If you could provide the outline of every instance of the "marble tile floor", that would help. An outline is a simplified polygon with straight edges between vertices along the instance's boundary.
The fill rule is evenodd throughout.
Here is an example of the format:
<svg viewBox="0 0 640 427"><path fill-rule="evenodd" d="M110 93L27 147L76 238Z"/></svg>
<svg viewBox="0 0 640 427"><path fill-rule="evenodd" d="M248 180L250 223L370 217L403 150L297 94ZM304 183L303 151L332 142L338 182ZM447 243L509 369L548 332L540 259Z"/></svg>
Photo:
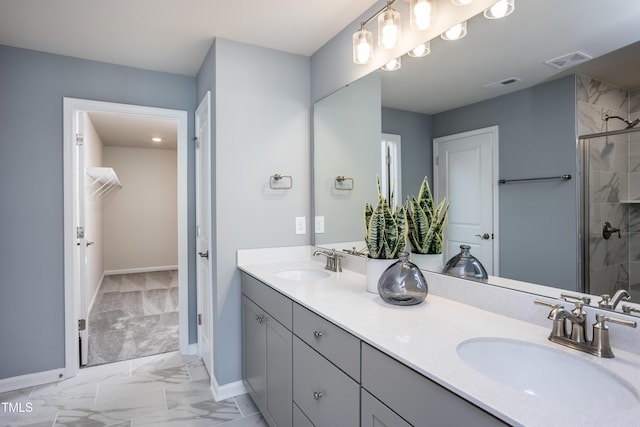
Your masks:
<svg viewBox="0 0 640 427"><path fill-rule="evenodd" d="M178 351L163 354L82 369L76 377L50 384L0 394L0 427L55 427L68 426L91 427L107 426L124 427L152 426L191 427L210 426L233 427L264 427L268 426L247 394L218 402L214 401L209 385L209 377L204 366L197 356L182 356Z"/></svg>
<svg viewBox="0 0 640 427"><path fill-rule="evenodd" d="M169 270L143 273L121 274L105 276L89 316L88 366L125 360L177 350L179 345L178 329L178 270Z"/></svg>

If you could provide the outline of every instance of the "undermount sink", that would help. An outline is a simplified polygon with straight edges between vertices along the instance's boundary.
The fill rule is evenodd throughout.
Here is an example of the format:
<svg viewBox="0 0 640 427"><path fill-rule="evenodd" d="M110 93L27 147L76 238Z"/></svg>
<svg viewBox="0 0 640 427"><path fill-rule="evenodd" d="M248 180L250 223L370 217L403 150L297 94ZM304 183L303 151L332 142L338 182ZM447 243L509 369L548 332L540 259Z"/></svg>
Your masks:
<svg viewBox="0 0 640 427"><path fill-rule="evenodd" d="M615 409L627 409L640 404L640 397L635 389L623 379L600 367L573 356L565 352L522 341L497 338L478 338L465 341L458 345L457 352L461 359L472 368L496 381L520 391L560 405L570 405L576 408L584 408L608 410Z"/></svg>
<svg viewBox="0 0 640 427"><path fill-rule="evenodd" d="M313 280L324 279L330 275L325 271L317 269L303 269L297 269L285 270L277 272L275 276L282 279L303 281L304 280Z"/></svg>

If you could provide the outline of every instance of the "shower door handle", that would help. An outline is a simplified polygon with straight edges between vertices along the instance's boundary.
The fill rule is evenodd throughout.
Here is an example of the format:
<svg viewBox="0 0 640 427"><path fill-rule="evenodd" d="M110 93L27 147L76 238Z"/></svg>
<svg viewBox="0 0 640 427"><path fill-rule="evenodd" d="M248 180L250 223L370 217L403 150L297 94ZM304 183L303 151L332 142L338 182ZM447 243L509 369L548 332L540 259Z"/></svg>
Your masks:
<svg viewBox="0 0 640 427"><path fill-rule="evenodd" d="M198 255L203 258L208 259L209 257L209 252L208 250L204 252L198 252Z"/></svg>

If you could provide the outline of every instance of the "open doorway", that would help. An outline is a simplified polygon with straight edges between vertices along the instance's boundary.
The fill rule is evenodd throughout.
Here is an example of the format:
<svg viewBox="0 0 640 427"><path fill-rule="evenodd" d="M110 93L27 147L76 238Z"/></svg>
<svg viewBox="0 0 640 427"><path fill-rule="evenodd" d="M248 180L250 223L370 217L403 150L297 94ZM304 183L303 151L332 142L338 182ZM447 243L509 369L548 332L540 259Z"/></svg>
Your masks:
<svg viewBox="0 0 640 427"><path fill-rule="evenodd" d="M65 234L66 354L67 376L76 375L79 365L106 363L179 349L183 353L188 353L188 300L186 187L187 113L182 111L71 99L65 98ZM150 141L154 137L162 138L160 142Z"/></svg>

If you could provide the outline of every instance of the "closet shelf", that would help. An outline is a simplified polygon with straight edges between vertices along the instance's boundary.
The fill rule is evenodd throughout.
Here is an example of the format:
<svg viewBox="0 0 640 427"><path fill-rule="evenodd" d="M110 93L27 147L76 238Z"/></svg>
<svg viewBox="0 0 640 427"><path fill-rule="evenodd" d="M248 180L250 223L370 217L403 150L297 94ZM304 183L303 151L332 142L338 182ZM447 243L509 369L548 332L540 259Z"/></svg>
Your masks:
<svg viewBox="0 0 640 427"><path fill-rule="evenodd" d="M87 175L92 178L94 184L98 185L98 188L90 196L95 197L103 195L115 188L122 188L123 186L120 182L113 168L107 167L91 167L86 169Z"/></svg>

